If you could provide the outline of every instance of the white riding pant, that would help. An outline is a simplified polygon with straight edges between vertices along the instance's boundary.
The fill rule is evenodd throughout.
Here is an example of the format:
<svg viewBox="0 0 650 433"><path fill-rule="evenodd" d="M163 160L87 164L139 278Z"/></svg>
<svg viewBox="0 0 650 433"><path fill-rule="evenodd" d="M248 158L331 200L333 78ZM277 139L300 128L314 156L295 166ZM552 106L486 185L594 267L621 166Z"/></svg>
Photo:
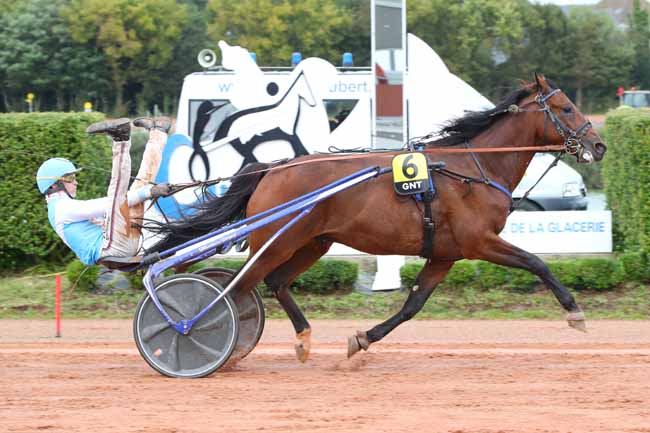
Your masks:
<svg viewBox="0 0 650 433"><path fill-rule="evenodd" d="M128 192L137 190L149 185L155 178L161 162L163 149L167 139L167 134L156 129L152 129L149 134L149 139L146 145L137 177L129 189L131 165L130 151L131 141L113 142L112 149L112 171L107 196L109 201L106 211L103 229L103 242L100 258L109 256L128 257L137 255L140 244L140 229L132 227L132 222L141 221L144 211L144 203L138 203L129 209L127 196Z"/></svg>

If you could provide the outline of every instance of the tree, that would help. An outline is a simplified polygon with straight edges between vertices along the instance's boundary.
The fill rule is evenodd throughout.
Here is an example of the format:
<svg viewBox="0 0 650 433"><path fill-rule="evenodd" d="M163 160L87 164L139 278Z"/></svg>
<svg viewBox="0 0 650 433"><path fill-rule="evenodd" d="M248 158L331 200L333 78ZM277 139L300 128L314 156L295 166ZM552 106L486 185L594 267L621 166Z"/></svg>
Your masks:
<svg viewBox="0 0 650 433"><path fill-rule="evenodd" d="M576 94L575 99L576 104L583 111L589 112L593 107L586 105L586 91L592 92L595 97L609 94L611 99L615 98L616 87L627 80L631 71L633 53L629 45L625 45L625 35L615 28L614 24L609 16L595 12L588 8L576 8L569 17L570 21L572 38L573 61L568 69L574 84Z"/></svg>
<svg viewBox="0 0 650 433"><path fill-rule="evenodd" d="M21 2L10 12L2 15L0 22L4 31L0 43L0 69L3 73L3 91L6 109L16 109L28 91L36 92L39 103L51 96L54 102L53 107L61 111L71 107L71 101L78 97L86 97L95 92L107 92L106 81L102 71L105 67L103 56L88 46L74 42L59 15L63 0L33 0L28 2Z"/></svg>
<svg viewBox="0 0 650 433"><path fill-rule="evenodd" d="M371 30L370 7L370 0L337 0L336 4L341 10L344 16L350 17L350 25L342 26L341 31L340 52L351 52L353 55L355 66L370 66L371 62Z"/></svg>
<svg viewBox="0 0 650 433"><path fill-rule="evenodd" d="M173 48L172 57L169 63L155 72L142 79L142 90L138 98L140 105L146 105L144 110L141 106L137 112L150 111L152 104L157 103L164 112L171 113L174 109L180 93L184 76L196 71L198 67L197 54L202 48L213 48L213 44L207 36L207 14L205 8L205 1L197 1L187 2L188 19L182 30L181 36L177 39ZM203 3L203 6L194 4L192 3Z"/></svg>
<svg viewBox="0 0 650 433"><path fill-rule="evenodd" d="M341 55L340 46L343 39L343 30L351 26L351 19L338 9L335 4L328 0L209 0L208 7L212 17L208 25L208 34L213 41L224 40L230 44L242 46L256 54L260 64L277 65L289 65L292 52L299 51L306 57L320 57L335 63L339 61Z"/></svg>
<svg viewBox="0 0 650 433"><path fill-rule="evenodd" d="M161 70L172 60L173 48L187 21L187 5L177 3L173 0L71 0L63 12L74 38L81 43L90 43L99 48L105 55L108 63L115 92L115 111L124 113L123 93L128 84L139 85L151 75Z"/></svg>
<svg viewBox="0 0 650 433"><path fill-rule="evenodd" d="M522 37L522 20L517 0L467 0L460 2L444 0L410 0L408 12L408 29L428 43L442 58L452 72L458 75L486 95L491 96L493 92L491 77L495 67L508 59L513 49Z"/></svg>
<svg viewBox="0 0 650 433"><path fill-rule="evenodd" d="M641 8L640 1L635 0L632 14L630 18L629 37L635 54L633 67L631 75L632 83L638 87L645 89L650 89L650 31L648 13L646 9Z"/></svg>
<svg viewBox="0 0 650 433"><path fill-rule="evenodd" d="M523 34L521 40L513 46L509 57L506 62L496 66L491 76L491 80L496 90L501 89L501 96L519 80L531 81L534 72L543 73L561 86L565 86L568 75L567 66L572 63L573 51L570 40L572 36L568 18L558 6L552 5L534 5L525 0L520 0L518 5L519 15L522 19Z"/></svg>

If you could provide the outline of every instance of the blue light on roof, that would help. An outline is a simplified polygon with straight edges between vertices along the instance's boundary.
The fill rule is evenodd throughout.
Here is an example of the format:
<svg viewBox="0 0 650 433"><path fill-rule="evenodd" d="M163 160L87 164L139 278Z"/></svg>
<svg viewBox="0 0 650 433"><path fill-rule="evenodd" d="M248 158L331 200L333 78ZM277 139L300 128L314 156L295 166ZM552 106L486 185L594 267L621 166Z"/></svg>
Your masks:
<svg viewBox="0 0 650 433"><path fill-rule="evenodd" d="M302 56L300 52L293 52L292 55L291 59L292 63L292 66L297 66L295 65L299 64L302 59Z"/></svg>

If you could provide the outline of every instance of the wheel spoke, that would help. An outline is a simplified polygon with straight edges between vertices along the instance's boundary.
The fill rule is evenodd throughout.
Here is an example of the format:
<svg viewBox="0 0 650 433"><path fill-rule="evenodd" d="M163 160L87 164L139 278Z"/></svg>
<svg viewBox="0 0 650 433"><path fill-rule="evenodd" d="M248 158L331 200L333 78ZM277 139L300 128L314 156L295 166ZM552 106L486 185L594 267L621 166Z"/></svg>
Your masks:
<svg viewBox="0 0 650 433"><path fill-rule="evenodd" d="M229 313L229 309L224 309L218 313L215 317L202 324L194 329L197 331L208 331L221 329L225 325L227 325L228 321L222 321L223 318Z"/></svg>
<svg viewBox="0 0 650 433"><path fill-rule="evenodd" d="M223 353L201 343L190 335L188 337L191 342L204 353L218 359L223 355Z"/></svg>
<svg viewBox="0 0 650 433"><path fill-rule="evenodd" d="M149 342L151 339L170 327L170 326L165 320L164 322L152 324L142 328L140 332L140 337L143 342Z"/></svg>
<svg viewBox="0 0 650 433"><path fill-rule="evenodd" d="M180 360L178 355L179 343L178 345L179 338L179 334L175 333L171 341L169 349L169 355L168 359L171 366L176 372L180 370Z"/></svg>
<svg viewBox="0 0 650 433"><path fill-rule="evenodd" d="M183 311L183 305L178 302L174 297L165 290L158 292L157 294L159 299L162 305L171 309L183 319L188 318L188 316Z"/></svg>
<svg viewBox="0 0 650 433"><path fill-rule="evenodd" d="M255 303L248 303L242 311L241 306L240 304L237 305L239 314L239 318L241 322L242 321L256 318L258 314L258 310L256 307Z"/></svg>
<svg viewBox="0 0 650 433"><path fill-rule="evenodd" d="M211 296L211 298L205 302L203 300L200 302L195 302L192 315L191 317L195 317L197 315L219 295L221 293L217 293L216 296Z"/></svg>

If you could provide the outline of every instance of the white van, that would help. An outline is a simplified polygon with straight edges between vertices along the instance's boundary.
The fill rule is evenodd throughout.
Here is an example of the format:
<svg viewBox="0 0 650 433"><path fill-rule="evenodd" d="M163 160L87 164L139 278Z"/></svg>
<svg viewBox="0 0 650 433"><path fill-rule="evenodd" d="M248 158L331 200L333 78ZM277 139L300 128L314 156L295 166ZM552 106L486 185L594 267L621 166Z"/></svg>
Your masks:
<svg viewBox="0 0 650 433"><path fill-rule="evenodd" d="M586 210L588 205L587 190L581 175L566 163L559 160L557 166L551 169L531 192L525 200L519 204L518 210L527 211L553 211L576 210ZM553 155L545 153L537 153L531 162L524 176L513 192L513 198L517 201L521 200L526 192L537 182L544 172L552 163L555 158Z"/></svg>

